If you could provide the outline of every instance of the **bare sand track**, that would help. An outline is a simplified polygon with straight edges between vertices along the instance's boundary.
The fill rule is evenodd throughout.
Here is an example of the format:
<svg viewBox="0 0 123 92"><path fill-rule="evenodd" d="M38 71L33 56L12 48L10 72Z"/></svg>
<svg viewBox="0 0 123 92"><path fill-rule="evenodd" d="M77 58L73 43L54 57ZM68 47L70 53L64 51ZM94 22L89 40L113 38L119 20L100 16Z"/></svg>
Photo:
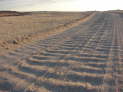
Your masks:
<svg viewBox="0 0 123 92"><path fill-rule="evenodd" d="M123 18L122 14L111 13L103 12L98 12L94 17L87 21L78 25L78 26L72 28L59 34L51 36L44 40L37 40L34 44L30 45L26 45L23 47L10 52L6 55L0 56L0 90L3 92L123 92L123 36L122 38L123 32Z"/></svg>

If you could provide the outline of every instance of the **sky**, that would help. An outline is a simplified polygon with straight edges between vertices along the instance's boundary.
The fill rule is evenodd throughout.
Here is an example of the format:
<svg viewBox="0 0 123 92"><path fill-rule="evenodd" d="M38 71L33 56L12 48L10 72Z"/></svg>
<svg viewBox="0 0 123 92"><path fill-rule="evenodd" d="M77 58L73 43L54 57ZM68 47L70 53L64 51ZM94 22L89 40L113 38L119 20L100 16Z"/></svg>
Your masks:
<svg viewBox="0 0 123 92"><path fill-rule="evenodd" d="M119 9L123 10L123 0L0 0L0 11L5 10L20 11L83 11L98 10L102 11L109 10Z"/></svg>

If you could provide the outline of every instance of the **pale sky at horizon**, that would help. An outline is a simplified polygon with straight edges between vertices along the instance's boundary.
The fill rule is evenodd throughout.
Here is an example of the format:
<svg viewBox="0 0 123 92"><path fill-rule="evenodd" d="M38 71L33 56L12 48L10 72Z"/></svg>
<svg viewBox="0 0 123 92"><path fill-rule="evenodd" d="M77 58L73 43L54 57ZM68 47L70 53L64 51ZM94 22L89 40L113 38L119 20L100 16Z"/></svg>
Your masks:
<svg viewBox="0 0 123 92"><path fill-rule="evenodd" d="M82 11L97 10L103 11L106 10L114 10L119 9L123 10L123 0L0 0L0 10L7 10L22 11Z"/></svg>

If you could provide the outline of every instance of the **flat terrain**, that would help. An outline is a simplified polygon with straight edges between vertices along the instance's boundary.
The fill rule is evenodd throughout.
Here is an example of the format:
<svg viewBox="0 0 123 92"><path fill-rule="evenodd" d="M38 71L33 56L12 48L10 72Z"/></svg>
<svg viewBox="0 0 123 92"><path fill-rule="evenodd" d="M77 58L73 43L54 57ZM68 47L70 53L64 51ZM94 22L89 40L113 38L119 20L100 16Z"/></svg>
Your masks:
<svg viewBox="0 0 123 92"><path fill-rule="evenodd" d="M123 92L123 36L122 38L123 32L123 14L116 13L100 12L96 12L95 15L86 21L82 22L76 26L73 27L65 31L55 35L50 36L43 40L36 40L33 44L24 46L8 53L0 56L0 90L3 92Z"/></svg>
<svg viewBox="0 0 123 92"><path fill-rule="evenodd" d="M7 50L9 49L16 48L15 45L23 44L23 42L25 42L24 44L30 41L32 41L33 38L40 37L40 39L43 38L47 37L47 35L51 35L51 33L55 34L56 33L61 33L59 32L64 31L64 27L68 27L66 26L72 23L82 19L91 14L91 12L85 12L79 13L81 12L76 13L72 12L67 13L61 12L40 12L24 13L4 11L5 12L0 12L0 53L4 52L7 48Z"/></svg>

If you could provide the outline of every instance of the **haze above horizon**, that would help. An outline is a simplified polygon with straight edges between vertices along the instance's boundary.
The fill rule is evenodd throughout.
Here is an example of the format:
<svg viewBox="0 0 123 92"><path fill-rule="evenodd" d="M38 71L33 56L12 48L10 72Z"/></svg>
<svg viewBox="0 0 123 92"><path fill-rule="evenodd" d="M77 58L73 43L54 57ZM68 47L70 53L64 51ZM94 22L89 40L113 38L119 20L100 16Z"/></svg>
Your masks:
<svg viewBox="0 0 123 92"><path fill-rule="evenodd" d="M121 9L122 11L123 7L122 3L123 1L121 0L100 0L102 1L98 0L0 0L0 8L1 12L3 10L21 11L84 11L99 10L99 11L112 10Z"/></svg>

